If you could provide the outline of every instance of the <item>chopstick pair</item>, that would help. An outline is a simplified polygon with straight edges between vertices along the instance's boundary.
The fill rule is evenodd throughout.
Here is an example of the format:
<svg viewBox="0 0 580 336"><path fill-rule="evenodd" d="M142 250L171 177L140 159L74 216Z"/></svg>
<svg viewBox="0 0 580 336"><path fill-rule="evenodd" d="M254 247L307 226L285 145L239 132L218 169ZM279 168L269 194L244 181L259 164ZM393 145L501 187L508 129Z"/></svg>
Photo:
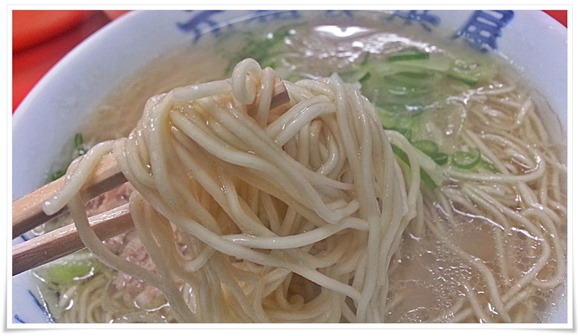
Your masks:
<svg viewBox="0 0 580 336"><path fill-rule="evenodd" d="M13 276L55 260L84 248L83 244L73 223L33 238L12 247L12 272ZM12 209L12 238L14 239L35 228L47 222L68 212L66 207L52 215L47 215L42 208L42 203L60 189L65 182L64 176L32 192L13 202ZM99 164L89 183L81 191L84 197L89 200L122 184L127 181L117 165L112 155L108 154ZM128 231L133 227L128 204L116 208L96 215L89 218L90 225L101 240L108 239ZM289 96L285 86L281 79L276 77L270 108L274 109L288 102ZM250 108L257 104L257 100L248 107Z"/></svg>
<svg viewBox="0 0 580 336"><path fill-rule="evenodd" d="M12 276L54 260L84 248L73 223L13 246L12 251L13 264ZM65 177L60 178L13 202L12 210L13 220L12 230L14 239L31 230L43 224L68 212L66 207L53 215L47 215L42 208L42 203L63 186ZM113 157L109 154L99 164L91 181L82 191L86 198L91 199L124 183L126 179L119 169ZM110 238L130 230L132 226L128 206L125 205L94 216L88 220L99 237L103 240Z"/></svg>

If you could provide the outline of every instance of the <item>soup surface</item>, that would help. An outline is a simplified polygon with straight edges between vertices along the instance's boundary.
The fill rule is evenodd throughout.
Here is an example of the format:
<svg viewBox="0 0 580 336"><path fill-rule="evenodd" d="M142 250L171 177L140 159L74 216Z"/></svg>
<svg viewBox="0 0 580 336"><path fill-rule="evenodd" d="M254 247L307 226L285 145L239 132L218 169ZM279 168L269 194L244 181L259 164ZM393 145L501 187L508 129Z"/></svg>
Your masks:
<svg viewBox="0 0 580 336"><path fill-rule="evenodd" d="M515 71L509 62L495 55L483 55L443 38L425 38L424 30L369 20L363 25L352 25L349 20L334 19L324 23L271 27L259 33L235 31L220 37L220 43L204 45L207 41L160 57L118 88L99 106L75 140L73 157L102 141L127 136L139 119L148 98L181 86L229 77L234 64L245 58L255 58L263 66L270 66L288 81L337 75L346 82L355 83L375 106L387 134L398 133L438 164L442 176L422 175L422 207L406 229L388 270L389 282L388 311L384 322L501 322L508 314L510 322L541 322L549 320L566 283L566 175L564 142L545 131L554 127L544 127L544 115L553 114L543 97L526 85L525 76ZM43 287L43 296L56 322L175 322L174 313L162 294L155 287L103 266L86 250L33 271ZM115 253L146 268L155 268L133 231L107 241L108 247ZM89 213L94 213L126 203L132 187L125 185L88 204ZM307 301L317 296L317 288L312 285L312 293L295 293ZM405 173L405 155L399 154L399 163ZM61 225L71 219L61 218L50 226Z"/></svg>

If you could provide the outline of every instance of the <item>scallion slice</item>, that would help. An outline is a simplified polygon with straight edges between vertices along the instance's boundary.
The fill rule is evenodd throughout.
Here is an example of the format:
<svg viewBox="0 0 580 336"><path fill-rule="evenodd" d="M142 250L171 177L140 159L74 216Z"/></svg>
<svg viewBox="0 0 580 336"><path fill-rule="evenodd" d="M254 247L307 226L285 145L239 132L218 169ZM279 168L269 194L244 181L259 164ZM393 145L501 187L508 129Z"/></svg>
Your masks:
<svg viewBox="0 0 580 336"><path fill-rule="evenodd" d="M441 166L447 164L448 160L448 155L444 153L440 152L435 152L437 153L430 154L429 157L437 164Z"/></svg>
<svg viewBox="0 0 580 336"><path fill-rule="evenodd" d="M429 175L423 168L420 168L420 172L421 180L425 186L426 186L431 190L435 190L438 186L436 182ZM408 156L404 150L397 146L393 144L391 144L392 149L394 154L409 167L410 163Z"/></svg>
<svg viewBox="0 0 580 336"><path fill-rule="evenodd" d="M419 140L412 142L413 146L415 147L424 153L429 156L438 152L438 146L434 141L423 139L425 140Z"/></svg>
<svg viewBox="0 0 580 336"><path fill-rule="evenodd" d="M481 153L479 149L474 150L476 151L471 152L463 151L459 151L455 152L452 156L452 160L451 162L454 167L462 169L470 170L476 167L480 163L481 159Z"/></svg>
<svg viewBox="0 0 580 336"><path fill-rule="evenodd" d="M76 153L80 156L86 154L86 151L84 147L84 142L83 135L80 133L76 133L74 137L74 145Z"/></svg>
<svg viewBox="0 0 580 336"><path fill-rule="evenodd" d="M429 58L429 54L428 53L417 50L412 50L410 51L405 51L398 53L390 55L387 59L388 62L409 61L420 60L424 60Z"/></svg>
<svg viewBox="0 0 580 336"><path fill-rule="evenodd" d="M487 170L493 173L498 173L499 171L497 167L492 163L484 159L482 159L481 162L482 167Z"/></svg>

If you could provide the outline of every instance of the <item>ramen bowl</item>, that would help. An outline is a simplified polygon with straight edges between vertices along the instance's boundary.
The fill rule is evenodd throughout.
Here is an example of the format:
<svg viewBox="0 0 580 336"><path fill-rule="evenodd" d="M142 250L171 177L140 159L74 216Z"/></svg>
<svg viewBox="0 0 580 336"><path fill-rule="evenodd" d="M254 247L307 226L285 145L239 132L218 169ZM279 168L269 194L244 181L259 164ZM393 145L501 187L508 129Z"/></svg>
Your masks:
<svg viewBox="0 0 580 336"><path fill-rule="evenodd" d="M568 74L567 29L541 11L464 11L398 10L375 12L329 10L325 11L216 11L138 11L130 13L109 24L75 48L45 76L20 105L13 117L13 191L12 198L16 199L44 184L51 173L62 166L62 160L71 150L71 140L75 134L98 114L105 101L123 86L127 86L126 81L166 55L178 52L194 55L213 50L225 52L220 43L238 31L254 33L300 24L306 21L322 23L333 34L350 34L354 32L332 28L332 22L340 22L355 26L371 17L387 27L395 27L401 32L458 45L503 59L524 75L532 87L541 93L556 114L543 116L549 132L555 137L565 141L567 132ZM27 272L13 277L8 283L10 327L22 328L29 324L44 324L54 322L48 312L33 276ZM570 327L571 323L567 286L562 286L553 299L551 311L544 320L558 327ZM160 82L165 70L161 69L150 76L154 82ZM142 93L149 96L166 88L160 84L154 91ZM204 67L203 63L192 63L190 67ZM14 245L27 238L21 237L14 240Z"/></svg>

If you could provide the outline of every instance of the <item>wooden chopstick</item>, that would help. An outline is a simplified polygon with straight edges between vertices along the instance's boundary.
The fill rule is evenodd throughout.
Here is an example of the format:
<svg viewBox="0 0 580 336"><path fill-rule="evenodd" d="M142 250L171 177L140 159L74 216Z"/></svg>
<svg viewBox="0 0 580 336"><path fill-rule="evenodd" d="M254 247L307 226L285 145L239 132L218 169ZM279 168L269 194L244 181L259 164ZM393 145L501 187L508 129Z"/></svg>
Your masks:
<svg viewBox="0 0 580 336"><path fill-rule="evenodd" d="M66 176L64 176L32 192L13 202L12 209L12 223L13 239L56 217L57 217L69 211L66 207L60 211L53 215L47 215L42 208L43 202L53 195L57 190L61 188L65 181ZM85 199L91 199L124 183L126 179L119 169L112 154L107 154L99 164L91 180L82 192Z"/></svg>
<svg viewBox="0 0 580 336"><path fill-rule="evenodd" d="M73 223L13 246L12 253L12 276L16 275L28 270L42 265L82 249L85 247L79 236L74 223ZM130 215L128 203L118 207L89 218L89 223L97 235L101 240L105 240L126 232L133 228L133 223Z"/></svg>
<svg viewBox="0 0 580 336"><path fill-rule="evenodd" d="M84 248L83 244L73 223L16 245L12 247L13 261L13 275L15 275L57 259ZM52 215L47 215L42 208L43 203L65 184L66 177L62 177L13 202L13 222L12 227L13 239L67 212L67 207ZM126 178L121 172L112 154L107 154L101 161L91 179L81 193L83 199L89 200L126 182ZM133 226L127 204L89 218L89 222L100 239L105 240L130 230ZM273 90L270 108L272 110L290 101L288 91L280 78L276 77ZM260 98L256 96L256 100L252 104L248 105L248 109L255 109Z"/></svg>
<svg viewBox="0 0 580 336"><path fill-rule="evenodd" d="M66 207L60 211L52 215L47 215L42 208L43 202L53 195L57 190L61 188L65 181L66 176L64 176L32 192L13 202L12 211L13 220L12 225L12 237L13 239L56 217L57 217L69 211ZM104 192L108 191L121 184L126 182L126 178L120 171L112 155L108 154L100 163L96 170L91 181L89 181L87 187L82 190L83 198L89 200ZM276 77L270 109L274 109L288 102L289 98L288 93L282 81ZM247 108L252 108L258 101L259 97Z"/></svg>

